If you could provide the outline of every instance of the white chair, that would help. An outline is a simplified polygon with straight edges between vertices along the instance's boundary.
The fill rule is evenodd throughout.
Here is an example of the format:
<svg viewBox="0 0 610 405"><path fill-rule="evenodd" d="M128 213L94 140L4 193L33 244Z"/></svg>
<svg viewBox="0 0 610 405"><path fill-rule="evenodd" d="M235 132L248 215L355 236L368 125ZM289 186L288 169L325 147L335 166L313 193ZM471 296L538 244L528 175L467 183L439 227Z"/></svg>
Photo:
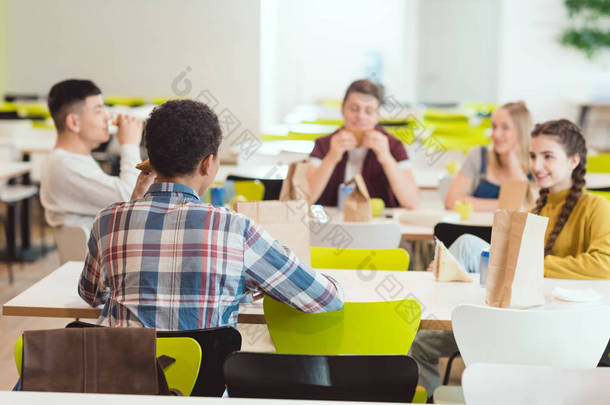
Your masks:
<svg viewBox="0 0 610 405"><path fill-rule="evenodd" d="M385 221L383 222L369 222L365 223L351 222L332 222L327 224L317 232L312 229L310 233L310 245L320 247L346 248L353 249L394 249L399 247L401 236L401 229L399 223L391 221Z"/></svg>
<svg viewBox="0 0 610 405"><path fill-rule="evenodd" d="M452 311L452 326L458 348L467 368L473 363L492 363L545 366L569 368L593 368L597 365L610 337L610 306L596 304L582 304L559 309L535 309L525 310L498 308L475 305L460 305ZM457 386L439 386L434 393L434 403L463 403L461 388Z"/></svg>
<svg viewBox="0 0 610 405"><path fill-rule="evenodd" d="M69 261L83 261L85 258L87 250L86 243L87 245L88 232L85 228L77 226L75 227L63 226L53 227L53 234L58 250L61 265Z"/></svg>
<svg viewBox="0 0 610 405"><path fill-rule="evenodd" d="M452 325L456 341L462 357L467 367L474 363L494 363L551 366L569 368L591 368L596 367L610 337L610 306L596 304L583 304L555 310L535 309L525 310L507 309L473 305L460 305L452 311Z"/></svg>
<svg viewBox="0 0 610 405"><path fill-rule="evenodd" d="M463 391L466 403L470 405L505 404L535 404L539 405L564 404L586 404L590 405L607 404L610 397L610 368L566 369L543 366L503 364L488 364L478 363L470 365L465 371L462 378Z"/></svg>

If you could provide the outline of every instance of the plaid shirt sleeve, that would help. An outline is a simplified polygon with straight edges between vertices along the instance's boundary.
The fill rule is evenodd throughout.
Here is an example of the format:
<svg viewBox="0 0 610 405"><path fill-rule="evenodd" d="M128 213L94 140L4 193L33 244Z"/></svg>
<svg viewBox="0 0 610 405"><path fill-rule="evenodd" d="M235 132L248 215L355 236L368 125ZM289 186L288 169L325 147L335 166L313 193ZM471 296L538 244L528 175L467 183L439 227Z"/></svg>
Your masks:
<svg viewBox="0 0 610 405"><path fill-rule="evenodd" d="M80 296L84 300L90 305L94 307L105 303L108 296L106 277L103 268L100 263L98 243L99 233L98 221L97 218L93 225L87 246L87 254L85 260L84 267L79 281L78 292Z"/></svg>
<svg viewBox="0 0 610 405"><path fill-rule="evenodd" d="M316 272L303 263L288 248L284 247L269 234L251 220L247 220L245 235L244 260L246 283L246 287L251 290L259 290L279 301L286 303L299 310L310 313L335 311L343 308L343 291L336 281L320 273Z"/></svg>

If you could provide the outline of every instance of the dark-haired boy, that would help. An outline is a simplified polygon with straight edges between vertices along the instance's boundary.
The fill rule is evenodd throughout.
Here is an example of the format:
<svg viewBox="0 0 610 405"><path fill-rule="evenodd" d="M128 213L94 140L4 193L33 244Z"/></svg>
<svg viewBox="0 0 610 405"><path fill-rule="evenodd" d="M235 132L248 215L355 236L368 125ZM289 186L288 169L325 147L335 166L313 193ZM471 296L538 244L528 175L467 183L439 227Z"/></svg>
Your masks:
<svg viewBox="0 0 610 405"><path fill-rule="evenodd" d="M221 130L216 116L206 105L190 100L174 100L157 107L146 122L146 145L151 165L157 177L142 199L113 204L100 212L94 222L88 244L88 252L79 285L79 295L92 306L106 304L97 323L112 326L141 326L175 330L195 329L223 326L236 326L239 304L247 293L260 291L305 312L324 312L343 308L342 291L333 280L315 272L249 218L224 208L217 208L203 202L200 198L213 181L219 167L218 150L221 140Z"/></svg>
<svg viewBox="0 0 610 405"><path fill-rule="evenodd" d="M135 165L140 161L139 145L142 134L142 121L123 115L118 116L118 131L116 136L121 147L121 167L119 176L110 176L105 173L91 155L91 150L109 139L108 126L109 117L105 109L100 89L92 81L71 79L57 83L52 87L48 96L48 105L57 130L57 141L54 149L46 159L41 172L41 201L44 207L47 221L51 226L79 226L89 230L96 214L103 208L114 202L128 200L132 194L138 175Z"/></svg>

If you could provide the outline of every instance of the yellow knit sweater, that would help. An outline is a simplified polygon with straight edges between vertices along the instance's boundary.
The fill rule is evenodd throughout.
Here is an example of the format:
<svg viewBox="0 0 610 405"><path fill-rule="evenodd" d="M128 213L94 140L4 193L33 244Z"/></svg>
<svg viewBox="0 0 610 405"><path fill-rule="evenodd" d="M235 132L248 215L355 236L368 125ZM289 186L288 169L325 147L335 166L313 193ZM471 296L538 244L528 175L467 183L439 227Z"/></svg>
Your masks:
<svg viewBox="0 0 610 405"><path fill-rule="evenodd" d="M545 257L544 268L545 277L577 279L610 279L610 202L602 197L583 191L568 220L559 234L553 246L551 254ZM548 195L547 204L542 208L540 215L549 217L545 240L552 230L570 189Z"/></svg>

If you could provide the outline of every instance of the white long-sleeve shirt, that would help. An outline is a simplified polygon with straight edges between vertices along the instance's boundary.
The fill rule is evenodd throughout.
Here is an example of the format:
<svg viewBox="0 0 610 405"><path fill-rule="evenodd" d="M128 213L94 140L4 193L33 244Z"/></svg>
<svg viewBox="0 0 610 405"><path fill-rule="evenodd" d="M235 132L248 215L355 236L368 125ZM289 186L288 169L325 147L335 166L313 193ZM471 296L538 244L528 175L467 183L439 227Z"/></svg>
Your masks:
<svg viewBox="0 0 610 405"><path fill-rule="evenodd" d="M47 157L42 167L40 196L47 222L52 226L80 226L90 231L95 216L100 210L113 203L123 201L128 201L133 191L139 172L134 166L140 162L140 153L138 145L121 145L121 157L120 176L111 176L105 173L91 155L76 154L60 148L54 149Z"/></svg>

